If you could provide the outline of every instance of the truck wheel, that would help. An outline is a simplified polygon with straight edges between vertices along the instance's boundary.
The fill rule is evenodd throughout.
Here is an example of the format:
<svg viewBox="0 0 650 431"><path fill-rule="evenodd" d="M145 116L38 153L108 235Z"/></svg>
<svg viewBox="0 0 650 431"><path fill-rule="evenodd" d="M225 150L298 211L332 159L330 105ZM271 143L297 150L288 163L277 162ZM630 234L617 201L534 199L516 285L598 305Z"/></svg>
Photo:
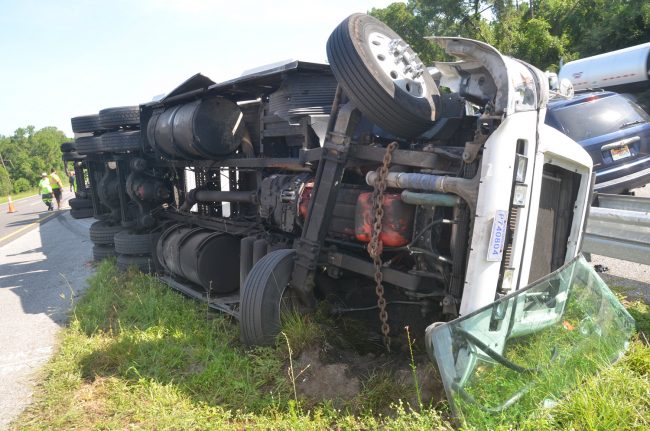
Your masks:
<svg viewBox="0 0 650 431"><path fill-rule="evenodd" d="M123 152L137 150L141 149L140 131L117 131L103 134L101 137L101 143L99 147L102 152Z"/></svg>
<svg viewBox="0 0 650 431"><path fill-rule="evenodd" d="M76 161L86 159L86 156L74 151L70 151L72 152L64 152L62 156L63 161Z"/></svg>
<svg viewBox="0 0 650 431"><path fill-rule="evenodd" d="M99 112L99 124L106 129L113 129L121 127L134 126L139 126L140 122L140 115L139 106L127 106L123 107L105 108Z"/></svg>
<svg viewBox="0 0 650 431"><path fill-rule="evenodd" d="M72 210L73 209L80 209L91 208L92 210L92 200L90 199L76 198L72 198L67 201Z"/></svg>
<svg viewBox="0 0 650 431"><path fill-rule="evenodd" d="M98 131L102 129L99 122L99 115L96 114L92 115L87 115L75 117L71 118L71 124L73 132L78 133L85 133Z"/></svg>
<svg viewBox="0 0 650 431"><path fill-rule="evenodd" d="M70 152L75 151L75 147L74 142L65 142L60 145L60 150L63 152Z"/></svg>
<svg viewBox="0 0 650 431"><path fill-rule="evenodd" d="M76 149L79 154L91 154L96 153L100 151L101 139L99 136L87 136L75 139L75 145Z"/></svg>
<svg viewBox="0 0 650 431"><path fill-rule="evenodd" d="M258 261L249 272L240 295L240 332L242 342L247 345L272 345L281 328L281 310L289 309L291 305L287 289L294 265L295 249L282 249L271 252Z"/></svg>
<svg viewBox="0 0 650 431"><path fill-rule="evenodd" d="M126 271L130 267L136 267L140 272L147 273L151 273L155 272L155 267L152 256L148 255L138 256L130 255L118 254L117 259L117 266L120 271Z"/></svg>
<svg viewBox="0 0 650 431"><path fill-rule="evenodd" d="M114 238L116 251L121 254L128 255L138 255L151 254L155 238L155 235L151 233L139 234L124 230L115 234Z"/></svg>
<svg viewBox="0 0 650 431"><path fill-rule="evenodd" d="M71 208L70 213L71 217L76 219L80 219L93 217L93 208Z"/></svg>
<svg viewBox="0 0 650 431"><path fill-rule="evenodd" d="M114 249L111 245L94 245L92 250L93 252L93 261L99 261L109 257L113 257L117 255Z"/></svg>
<svg viewBox="0 0 650 431"><path fill-rule="evenodd" d="M353 14L344 20L331 34L327 43L327 55L333 72L339 84L353 103L363 114L377 125L389 132L405 138L416 137L431 127L436 118L436 107L439 103L439 93L435 82L415 52L390 28L375 18L364 14Z"/></svg>
<svg viewBox="0 0 650 431"><path fill-rule="evenodd" d="M103 245L108 244L114 244L114 235L124 229L119 225L112 226L103 221L97 221L90 226L89 232L91 241L95 244L99 244Z"/></svg>

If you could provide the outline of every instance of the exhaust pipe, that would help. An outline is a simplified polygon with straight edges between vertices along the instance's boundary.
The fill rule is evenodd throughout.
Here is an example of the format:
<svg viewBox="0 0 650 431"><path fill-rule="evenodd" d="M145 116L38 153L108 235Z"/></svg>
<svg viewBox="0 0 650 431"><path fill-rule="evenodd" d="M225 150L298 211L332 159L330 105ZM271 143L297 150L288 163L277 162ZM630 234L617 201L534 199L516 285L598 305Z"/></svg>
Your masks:
<svg viewBox="0 0 650 431"><path fill-rule="evenodd" d="M250 203L254 204L258 203L257 193L254 191L224 191L202 190L193 189L187 193L184 203L181 205L180 210L185 211L189 211L195 203L227 202L235 202Z"/></svg>

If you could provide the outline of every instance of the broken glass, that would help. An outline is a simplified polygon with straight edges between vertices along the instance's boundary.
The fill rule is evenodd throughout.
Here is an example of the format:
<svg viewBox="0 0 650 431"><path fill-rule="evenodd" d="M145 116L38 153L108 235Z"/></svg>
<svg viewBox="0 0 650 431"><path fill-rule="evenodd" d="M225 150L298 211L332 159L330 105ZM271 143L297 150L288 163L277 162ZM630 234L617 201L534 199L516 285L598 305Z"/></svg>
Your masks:
<svg viewBox="0 0 650 431"><path fill-rule="evenodd" d="M588 376L619 359L625 352L634 329L634 320L583 257L579 256L554 272L524 288L472 313L448 323L431 325L427 330L426 341L430 354L435 357L452 411L460 423L482 429L492 429L499 425L514 425L541 408L553 406L572 388Z"/></svg>

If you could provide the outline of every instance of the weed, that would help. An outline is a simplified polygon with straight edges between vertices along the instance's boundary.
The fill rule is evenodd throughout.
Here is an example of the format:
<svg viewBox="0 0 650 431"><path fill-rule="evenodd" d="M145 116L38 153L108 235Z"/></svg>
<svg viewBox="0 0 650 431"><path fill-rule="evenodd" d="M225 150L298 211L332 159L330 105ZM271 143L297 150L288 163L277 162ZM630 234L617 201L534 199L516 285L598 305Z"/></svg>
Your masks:
<svg viewBox="0 0 650 431"><path fill-rule="evenodd" d="M417 371L413 350L414 341L411 340L409 326L405 327L410 356L410 367L412 372L416 394L419 407L421 411L423 407L421 392L419 386Z"/></svg>
<svg viewBox="0 0 650 431"><path fill-rule="evenodd" d="M325 338L325 334L323 328L313 315L300 314L297 310L293 310L283 312L281 320L282 324L282 331L277 344L284 345L282 338L283 336L286 340L287 347L290 341L293 348L290 354L298 354L307 348L319 345Z"/></svg>
<svg viewBox="0 0 650 431"><path fill-rule="evenodd" d="M408 391L404 384L396 382L394 377L388 370L379 370L371 373L362 383L363 388L356 400L356 408L360 411L379 413L388 411L391 406L400 402L401 397Z"/></svg>
<svg viewBox="0 0 650 431"><path fill-rule="evenodd" d="M289 340L285 332L281 332L281 335L285 338L288 351L289 363L288 373L293 389L293 393L296 404L298 403L298 399L296 387L296 377L294 371L293 362L292 358L293 354Z"/></svg>

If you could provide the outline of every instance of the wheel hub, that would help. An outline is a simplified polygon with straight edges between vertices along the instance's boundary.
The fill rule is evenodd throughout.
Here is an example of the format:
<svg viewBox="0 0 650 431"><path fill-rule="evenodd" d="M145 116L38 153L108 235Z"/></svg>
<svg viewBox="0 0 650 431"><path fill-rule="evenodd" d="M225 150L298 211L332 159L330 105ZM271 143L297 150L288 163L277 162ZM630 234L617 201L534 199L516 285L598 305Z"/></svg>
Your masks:
<svg viewBox="0 0 650 431"><path fill-rule="evenodd" d="M401 39L392 39L382 33L374 32L368 36L368 45L378 66L389 78L398 87L411 96L417 98L421 98L426 96L426 83L424 82L423 75L425 73L424 66L417 56L413 53L408 44Z"/></svg>

